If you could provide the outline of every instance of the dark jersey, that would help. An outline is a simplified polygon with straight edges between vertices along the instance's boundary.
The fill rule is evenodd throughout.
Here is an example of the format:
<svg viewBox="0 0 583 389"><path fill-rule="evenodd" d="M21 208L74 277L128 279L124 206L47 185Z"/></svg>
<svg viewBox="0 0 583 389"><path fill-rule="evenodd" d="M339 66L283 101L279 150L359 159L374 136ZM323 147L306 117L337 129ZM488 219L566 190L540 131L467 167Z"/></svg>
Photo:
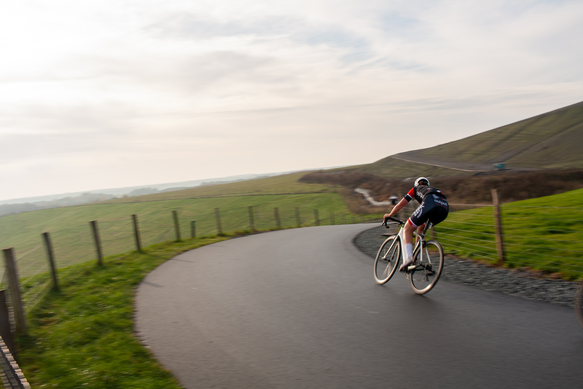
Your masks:
<svg viewBox="0 0 583 389"><path fill-rule="evenodd" d="M449 210L448 202L444 194L439 190L435 188L422 185L416 188L412 188L405 197L408 202L414 198L421 204L409 219L409 223L416 228L421 226L429 220L434 226L447 218Z"/></svg>
<svg viewBox="0 0 583 389"><path fill-rule="evenodd" d="M426 196L432 194L446 199L445 195L439 190L435 188L427 186L421 185L416 188L412 188L407 194L404 198L409 202L414 198L421 204Z"/></svg>

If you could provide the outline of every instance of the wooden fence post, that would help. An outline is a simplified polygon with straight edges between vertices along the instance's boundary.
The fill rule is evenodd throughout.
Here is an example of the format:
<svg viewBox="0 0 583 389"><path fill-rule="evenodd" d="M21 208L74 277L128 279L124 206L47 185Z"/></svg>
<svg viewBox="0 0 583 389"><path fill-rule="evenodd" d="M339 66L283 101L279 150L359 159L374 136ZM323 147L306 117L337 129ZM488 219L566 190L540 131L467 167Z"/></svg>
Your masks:
<svg viewBox="0 0 583 389"><path fill-rule="evenodd" d="M172 212L174 221L176 236L176 241L181 241L180 225L179 223L178 214L176 210L173 210Z"/></svg>
<svg viewBox="0 0 583 389"><path fill-rule="evenodd" d="M498 195L496 189L491 189L492 196L494 213L496 233L496 245L498 256L498 262L502 265L505 261L505 254L503 238L503 232L502 225L501 214Z"/></svg>
<svg viewBox="0 0 583 389"><path fill-rule="evenodd" d="M314 209L314 213L315 225L318 226L320 225L319 214L317 209Z"/></svg>
<svg viewBox="0 0 583 389"><path fill-rule="evenodd" d="M140 235L139 229L138 218L136 214L132 214L133 225L134 229L134 235L136 244L136 248L138 252L142 252L141 240Z"/></svg>
<svg viewBox="0 0 583 389"><path fill-rule="evenodd" d="M54 254L50 237L49 233L45 231L42 235L44 239L45 246L49 263L53 281L53 286L56 291L60 290L57 276L57 272L55 264Z"/></svg>
<svg viewBox="0 0 583 389"><path fill-rule="evenodd" d="M25 315L21 297L19 281L16 261L15 261L13 248L3 249L5 262L5 271L8 277L8 284L14 315L16 331L19 334L27 334L27 329Z"/></svg>
<svg viewBox="0 0 583 389"><path fill-rule="evenodd" d="M281 229L281 221L279 215L279 211L277 207L275 208L274 209L274 216L276 223L276 227L277 229Z"/></svg>
<svg viewBox="0 0 583 389"><path fill-rule="evenodd" d="M92 228L95 245L98 259L98 264L99 266L103 266L103 257L101 243L99 235L98 226L98 224L96 220L90 222L91 228Z"/></svg>
<svg viewBox="0 0 583 389"><path fill-rule="evenodd" d="M17 359L16 347L15 346L13 334L12 334L10 321L8 308L6 300L6 294L5 290L0 290L0 335L9 349L14 358Z"/></svg>
<svg viewBox="0 0 583 389"><path fill-rule="evenodd" d="M219 235L221 235L223 234L222 227L221 223L220 212L219 208L215 208L215 214L217 229Z"/></svg>
<svg viewBox="0 0 583 389"><path fill-rule="evenodd" d="M249 220L250 229L253 231L255 231L255 224L254 217L253 206L248 206Z"/></svg>
<svg viewBox="0 0 583 389"><path fill-rule="evenodd" d="M191 221L191 238L196 238L196 223L195 221Z"/></svg>
<svg viewBox="0 0 583 389"><path fill-rule="evenodd" d="M295 207L295 214L297 226L298 228L301 227L301 223L299 207Z"/></svg>

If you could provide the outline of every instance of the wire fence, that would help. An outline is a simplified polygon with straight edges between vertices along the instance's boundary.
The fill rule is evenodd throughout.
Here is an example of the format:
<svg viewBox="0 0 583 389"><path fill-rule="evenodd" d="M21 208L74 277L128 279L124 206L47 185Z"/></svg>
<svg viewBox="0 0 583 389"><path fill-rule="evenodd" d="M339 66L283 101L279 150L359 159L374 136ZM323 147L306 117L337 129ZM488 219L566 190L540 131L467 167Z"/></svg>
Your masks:
<svg viewBox="0 0 583 389"><path fill-rule="evenodd" d="M275 207L267 205L227 208L223 209L217 208L201 213L187 207L164 212L159 210L125 217L96 220L81 225L49 232L51 247L57 272L72 265L84 262L97 260L100 254L103 258L137 250L138 248L171 241L218 234L222 233L247 232L307 226L354 223L363 222L374 219L374 215L363 216L290 206ZM24 312L29 312L54 285L48 255L49 249L39 236L38 241L30 240L14 248ZM8 284L4 264L0 269L1 274L0 289L5 289ZM95 234L91 222L95 222L99 241L95 241Z"/></svg>
<svg viewBox="0 0 583 389"><path fill-rule="evenodd" d="M451 204L453 210L445 221L435 227L435 231L446 252L460 256L504 265L511 268L526 268L559 278L575 280L583 278L583 214L583 207L539 207L510 204L501 205L499 220L496 219L495 206L479 207ZM467 209L462 212L455 212L456 207ZM496 229L499 221L500 231Z"/></svg>

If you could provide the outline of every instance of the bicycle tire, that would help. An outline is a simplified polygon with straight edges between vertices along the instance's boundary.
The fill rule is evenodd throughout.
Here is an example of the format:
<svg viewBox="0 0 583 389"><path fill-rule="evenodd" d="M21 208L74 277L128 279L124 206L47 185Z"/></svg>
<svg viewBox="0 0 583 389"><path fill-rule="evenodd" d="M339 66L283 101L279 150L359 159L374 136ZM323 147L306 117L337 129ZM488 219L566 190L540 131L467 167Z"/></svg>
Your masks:
<svg viewBox="0 0 583 389"><path fill-rule="evenodd" d="M575 314L578 321L582 328L583 326L583 282L580 282L577 291L574 303Z"/></svg>
<svg viewBox="0 0 583 389"><path fill-rule="evenodd" d="M426 242L423 248L424 252L422 257L423 263L418 264L416 268L409 273L409 278L411 286L414 292L421 295L429 292L435 286L439 279L443 270L444 264L444 256L443 249L439 242L431 240ZM414 258L418 257L419 249L414 254Z"/></svg>
<svg viewBox="0 0 583 389"><path fill-rule="evenodd" d="M374 267L374 277L377 284L382 285L389 281L393 275L394 275L400 261L401 253L401 242L399 237L395 235L386 239L380 247L375 258Z"/></svg>

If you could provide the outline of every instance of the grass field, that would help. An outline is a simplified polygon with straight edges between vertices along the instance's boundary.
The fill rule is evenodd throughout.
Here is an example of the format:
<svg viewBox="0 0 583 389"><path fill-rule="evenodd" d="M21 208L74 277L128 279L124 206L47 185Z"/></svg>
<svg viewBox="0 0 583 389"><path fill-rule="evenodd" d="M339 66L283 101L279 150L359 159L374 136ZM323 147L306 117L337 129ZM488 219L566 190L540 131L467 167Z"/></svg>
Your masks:
<svg viewBox="0 0 583 389"><path fill-rule="evenodd" d="M123 198L108 201L105 203L124 203L162 201L184 199L248 196L255 195L274 195L297 194L320 193L333 193L337 192L337 188L331 185L311 184L302 183L297 180L307 172L299 172L272 177L256 179L238 182L212 185L192 188L179 191L162 193L135 197Z"/></svg>
<svg viewBox="0 0 583 389"><path fill-rule="evenodd" d="M501 208L506 259L505 264L510 268L525 267L572 280L583 279L583 188L561 194L505 204ZM498 259L495 243L495 230L492 206L451 213L448 219L436 227L437 236L447 252L464 257L496 263Z"/></svg>
<svg viewBox="0 0 583 389"><path fill-rule="evenodd" d="M143 246L175 239L175 232L172 211L178 211L182 236L186 237L190 236L191 221L195 221L197 236L218 233L214 209L219 207L223 232L250 229L249 205L253 207L253 217L255 228L263 230L276 227L274 208L278 208L281 226L288 227L297 226L295 209L298 207L301 225L313 225L315 221L313 212L316 208L323 223L329 224L330 212L334 212L338 224L349 212L339 194L335 193L274 195L172 200L149 202L102 204L52 209L19 214L0 218L0 229L1 243L3 247L15 247L18 256L36 248L37 250L24 257L20 267L23 277L28 275L28 258L45 257L43 249L38 249L41 244L41 233L49 231L51 234L59 266L65 266L95 257L92 235L89 222L97 219L103 244L105 255L111 255L135 249L131 214L137 214Z"/></svg>

